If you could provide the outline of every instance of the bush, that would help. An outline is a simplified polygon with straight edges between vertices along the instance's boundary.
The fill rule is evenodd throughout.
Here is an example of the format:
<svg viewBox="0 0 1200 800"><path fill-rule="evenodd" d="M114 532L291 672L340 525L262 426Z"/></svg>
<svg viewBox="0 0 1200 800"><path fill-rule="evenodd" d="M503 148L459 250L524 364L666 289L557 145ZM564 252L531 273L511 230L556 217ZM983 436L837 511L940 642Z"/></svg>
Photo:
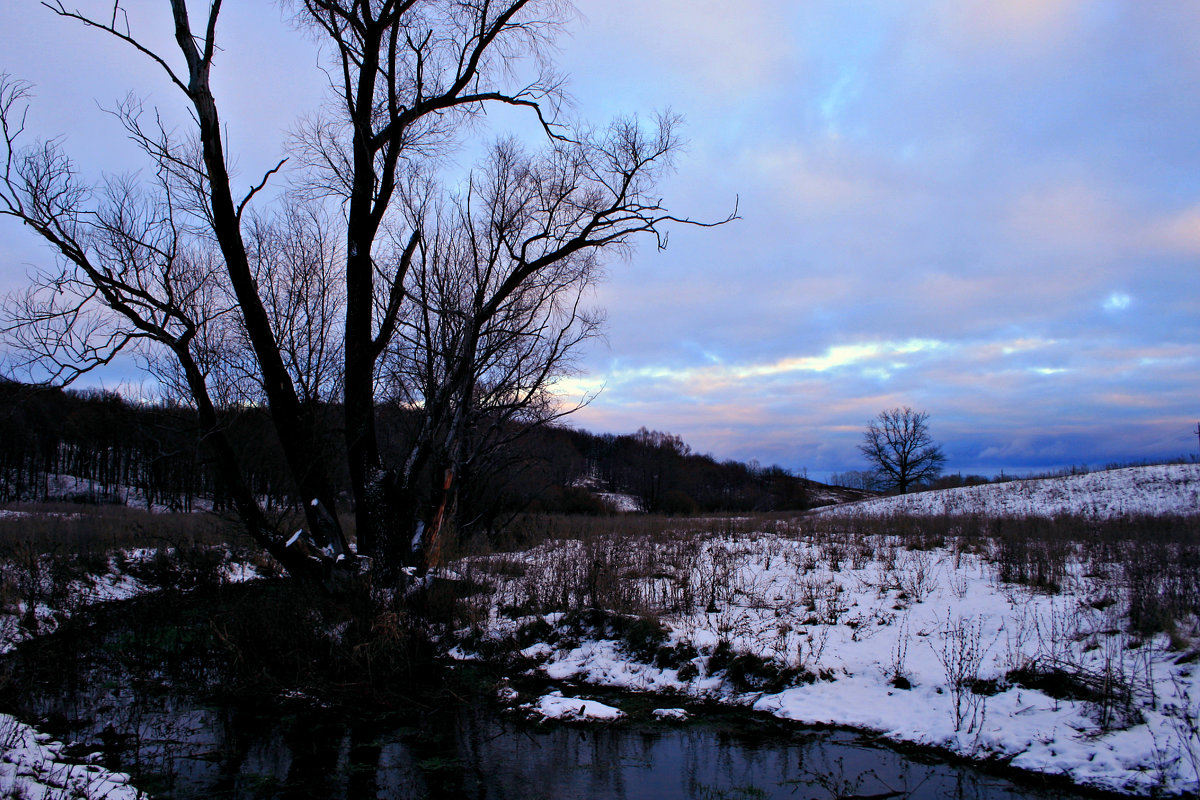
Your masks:
<svg viewBox="0 0 1200 800"><path fill-rule="evenodd" d="M677 515L689 515L696 514L700 509L697 502L685 492L678 490L670 490L665 493L661 503L661 511L666 514Z"/></svg>
<svg viewBox="0 0 1200 800"><path fill-rule="evenodd" d="M550 641L554 632L550 624L542 616L522 626L512 635L517 648L524 649L536 643Z"/></svg>
<svg viewBox="0 0 1200 800"><path fill-rule="evenodd" d="M648 663L655 661L668 636L668 631L656 617L626 615L599 609L584 609L567 613L560 622L560 628L579 636L589 635L604 638L621 640L629 653L640 661Z"/></svg>
<svg viewBox="0 0 1200 800"><path fill-rule="evenodd" d="M672 646L668 645L661 646L655 654L654 665L662 669L674 668L680 670L680 680L687 680L683 676L684 670L690 666L693 677L697 671L695 665L691 662L699 655L697 650L691 643L681 642Z"/></svg>
<svg viewBox="0 0 1200 800"><path fill-rule="evenodd" d="M717 644L706 665L707 674L711 676L724 671L725 680L736 690L741 692L760 691L775 693L800 683L812 683L817 677L807 670L787 667L770 658L751 653L736 652L728 640L722 639Z"/></svg>
<svg viewBox="0 0 1200 800"><path fill-rule="evenodd" d="M530 503L525 510L530 514L557 514L603 516L613 514L612 510L604 501L585 488L575 487L551 487Z"/></svg>
<svg viewBox="0 0 1200 800"><path fill-rule="evenodd" d="M646 616L626 620L620 633L628 651L641 661L650 662L657 659L660 650L668 638L668 631L658 619Z"/></svg>

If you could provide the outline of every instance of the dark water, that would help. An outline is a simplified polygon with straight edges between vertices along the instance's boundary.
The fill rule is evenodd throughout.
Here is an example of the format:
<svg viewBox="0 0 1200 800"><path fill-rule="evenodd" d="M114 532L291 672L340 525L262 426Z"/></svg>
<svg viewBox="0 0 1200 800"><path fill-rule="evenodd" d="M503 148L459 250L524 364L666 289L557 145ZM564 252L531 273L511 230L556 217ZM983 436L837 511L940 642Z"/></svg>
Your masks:
<svg viewBox="0 0 1200 800"><path fill-rule="evenodd" d="M159 797L204 798L539 798L674 798L715 799L888 797L981 799L1082 797L1066 791L986 773L969 766L894 750L851 732L809 730L740 713L702 712L689 723L657 723L648 717L654 705L643 698L605 698L631 712L631 720L615 725L580 727L530 723L494 704L488 678L470 670L450 670L436 686L415 690L412 701L387 709L325 708L310 698L272 695L263 703L212 699L226 695L196 689L220 683L221 669L201 659L151 657L143 639L132 640L118 620L63 641L50 638L7 657L6 707L75 746L77 755L100 751L107 767L131 773L135 784ZM186 630L166 629L171 637L185 636Z"/></svg>

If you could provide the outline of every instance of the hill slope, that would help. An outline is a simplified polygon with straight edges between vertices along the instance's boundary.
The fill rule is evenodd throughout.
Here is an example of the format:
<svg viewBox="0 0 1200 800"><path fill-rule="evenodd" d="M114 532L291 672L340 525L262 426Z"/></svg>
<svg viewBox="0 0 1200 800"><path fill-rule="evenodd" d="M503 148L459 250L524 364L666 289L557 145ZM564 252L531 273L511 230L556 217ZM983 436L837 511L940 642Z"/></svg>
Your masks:
<svg viewBox="0 0 1200 800"><path fill-rule="evenodd" d="M1073 514L1106 518L1135 514L1200 514L1200 463L1133 467L1077 475L957 488L873 499L821 509L816 512L828 515L860 515L865 516L979 514L991 517L1010 516L1051 516Z"/></svg>

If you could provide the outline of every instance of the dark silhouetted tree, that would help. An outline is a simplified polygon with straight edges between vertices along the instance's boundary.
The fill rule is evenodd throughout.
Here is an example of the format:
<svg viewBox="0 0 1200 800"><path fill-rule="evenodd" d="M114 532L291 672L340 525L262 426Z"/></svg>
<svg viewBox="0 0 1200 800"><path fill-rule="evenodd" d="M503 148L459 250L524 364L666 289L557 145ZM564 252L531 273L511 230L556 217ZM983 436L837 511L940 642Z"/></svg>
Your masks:
<svg viewBox="0 0 1200 800"><path fill-rule="evenodd" d="M60 260L9 306L11 343L40 374L64 383L131 350L192 410L235 509L251 535L292 573L322 580L356 575L366 563L385 584L436 563L461 484L522 426L543 423L561 414L549 389L571 369L573 347L594 335L599 318L580 302L600 273L604 252L626 250L641 236L664 246L667 223L691 223L664 210L654 189L679 147L676 119L666 114L647 126L626 118L600 128L569 127L559 114L563 83L548 60L570 5L559 0L292 0L297 24L322 40L332 92L326 114L303 122L290 155L249 187L235 187L213 75L219 67L218 19L222 4L168 0L175 42L159 45L138 38L132 13L89 18L54 1L49 9L128 44L177 88L191 124L172 130L131 98L113 112L151 167L140 175L89 183L55 139L23 146L27 85L7 77L0 81L0 213L20 219L52 247ZM265 509L227 421L245 407L264 410L290 487L272 493L294 497L307 522L298 538ZM462 182L444 184L437 172L490 105L527 110L547 134L540 151L502 140ZM402 442L381 443L380 412L386 406L410 410ZM341 446L331 446L327 407L341 402ZM263 192L290 159L288 192ZM351 549L338 514L353 512L358 551ZM340 475L349 477L349 501L338 493Z"/></svg>
<svg viewBox="0 0 1200 800"><path fill-rule="evenodd" d="M940 448L932 439L928 430L928 413L916 411L907 406L883 411L868 424L860 450L874 466L883 487L904 493L917 484L932 480L940 474L946 459Z"/></svg>

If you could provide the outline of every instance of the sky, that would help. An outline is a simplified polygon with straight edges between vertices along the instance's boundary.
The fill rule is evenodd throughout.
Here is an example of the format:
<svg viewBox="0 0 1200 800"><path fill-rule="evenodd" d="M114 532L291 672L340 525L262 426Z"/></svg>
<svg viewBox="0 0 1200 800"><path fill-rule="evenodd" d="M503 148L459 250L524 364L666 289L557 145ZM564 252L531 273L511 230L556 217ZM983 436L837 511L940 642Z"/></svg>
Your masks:
<svg viewBox="0 0 1200 800"><path fill-rule="evenodd" d="M1196 454L1200 394L1200 15L1190 3L1089 0L804 0L702 0L580 0L557 53L580 117L601 124L615 115L671 110L684 116L687 147L660 193L676 214L715 221L737 208L740 219L718 228L676 228L663 252L644 241L628 258L612 260L594 302L607 311L606 339L592 345L563 389L568 397L601 391L570 423L593 431L630 432L643 426L680 435L699 453L787 467L817 477L868 466L857 449L866 423L882 409L908 405L926 412L951 472L1018 473ZM102 112L131 90L168 114L179 112L179 98L143 60L97 34L57 19L34 0L10 0L0 7L0 68L37 85L30 126L40 137L60 134L81 163L116 173L137 165L114 122ZM323 82L313 44L289 29L275 4L226 3L216 90L245 183L275 165L289 126L321 103ZM18 226L0 220L0 290L21 286L27 267L47 257ZM127 2L131 21L150 38L165 33L162 5ZM78 0L79 7L105 9L106 3Z"/></svg>

